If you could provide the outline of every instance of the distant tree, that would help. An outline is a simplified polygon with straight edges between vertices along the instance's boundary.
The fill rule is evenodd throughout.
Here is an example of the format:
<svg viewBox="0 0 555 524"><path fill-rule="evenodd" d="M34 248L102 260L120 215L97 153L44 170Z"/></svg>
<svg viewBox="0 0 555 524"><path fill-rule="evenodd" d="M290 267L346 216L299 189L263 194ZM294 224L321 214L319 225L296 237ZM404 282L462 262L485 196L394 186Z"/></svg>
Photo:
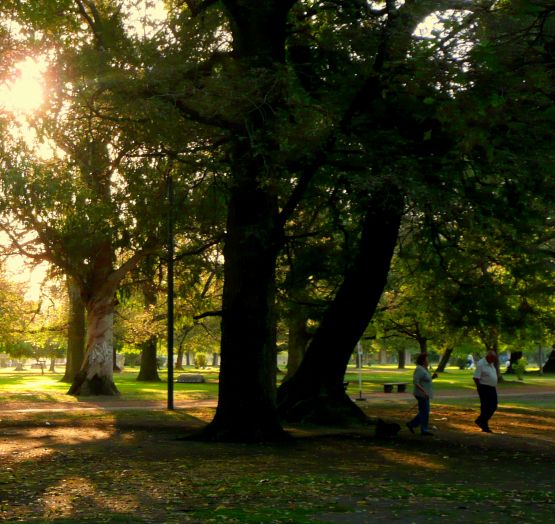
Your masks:
<svg viewBox="0 0 555 524"><path fill-rule="evenodd" d="M32 343L23 340L15 341L5 345L5 352L16 360L16 365L15 370L20 371L24 370L24 363L28 358L32 358L35 354L35 349Z"/></svg>
<svg viewBox="0 0 555 524"><path fill-rule="evenodd" d="M24 300L24 289L22 285L13 282L9 280L1 264L0 265L0 345L7 347L13 342L19 339L26 328L32 317L33 311L32 305Z"/></svg>

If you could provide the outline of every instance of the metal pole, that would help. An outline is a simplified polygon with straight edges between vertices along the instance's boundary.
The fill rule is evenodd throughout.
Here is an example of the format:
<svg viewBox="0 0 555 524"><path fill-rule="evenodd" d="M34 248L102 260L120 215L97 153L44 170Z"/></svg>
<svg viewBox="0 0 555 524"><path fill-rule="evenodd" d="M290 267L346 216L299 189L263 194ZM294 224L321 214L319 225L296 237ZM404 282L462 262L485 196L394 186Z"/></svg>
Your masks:
<svg viewBox="0 0 555 524"><path fill-rule="evenodd" d="M357 345L357 349L358 371L359 393L359 398L356 400L363 400L362 393L362 357L363 353L362 350L362 346L360 342L358 342Z"/></svg>
<svg viewBox="0 0 555 524"><path fill-rule="evenodd" d="M167 283L168 287L167 298L167 352L168 356L167 395L167 410L174 410L174 380L173 376L174 366L174 288L174 226L173 213L174 201L173 180L171 174L166 177L167 193L168 212L167 223Z"/></svg>

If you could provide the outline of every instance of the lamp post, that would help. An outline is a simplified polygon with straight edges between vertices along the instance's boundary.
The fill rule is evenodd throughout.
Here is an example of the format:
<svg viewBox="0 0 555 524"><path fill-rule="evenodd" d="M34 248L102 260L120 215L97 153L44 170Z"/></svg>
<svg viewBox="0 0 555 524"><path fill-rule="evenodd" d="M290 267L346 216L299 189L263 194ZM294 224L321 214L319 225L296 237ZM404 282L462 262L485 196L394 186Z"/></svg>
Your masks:
<svg viewBox="0 0 555 524"><path fill-rule="evenodd" d="M173 180L171 174L166 177L167 201L168 205L167 228L167 284L168 288L167 295L167 352L168 356L167 395L167 410L174 410L174 391L173 374L174 368L173 355L174 345L174 224L173 213L174 201Z"/></svg>
<svg viewBox="0 0 555 524"><path fill-rule="evenodd" d="M356 400L361 401L365 400L362 395L362 362L363 352L362 345L359 340L357 344L357 352L358 374L359 396Z"/></svg>

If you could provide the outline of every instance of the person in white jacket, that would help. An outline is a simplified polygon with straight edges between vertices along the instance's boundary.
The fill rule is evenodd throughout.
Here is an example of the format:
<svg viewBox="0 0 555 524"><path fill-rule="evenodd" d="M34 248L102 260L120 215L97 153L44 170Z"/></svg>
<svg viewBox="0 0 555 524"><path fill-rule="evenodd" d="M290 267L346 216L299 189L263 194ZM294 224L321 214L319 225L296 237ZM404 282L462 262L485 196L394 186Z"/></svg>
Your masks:
<svg viewBox="0 0 555 524"><path fill-rule="evenodd" d="M493 433L489 426L489 422L498 407L497 387L498 379L497 370L495 364L497 360L497 354L493 351L488 351L487 355L476 363L476 369L473 375L473 379L476 384L478 393L480 400L480 415L476 418L475 423L484 432Z"/></svg>

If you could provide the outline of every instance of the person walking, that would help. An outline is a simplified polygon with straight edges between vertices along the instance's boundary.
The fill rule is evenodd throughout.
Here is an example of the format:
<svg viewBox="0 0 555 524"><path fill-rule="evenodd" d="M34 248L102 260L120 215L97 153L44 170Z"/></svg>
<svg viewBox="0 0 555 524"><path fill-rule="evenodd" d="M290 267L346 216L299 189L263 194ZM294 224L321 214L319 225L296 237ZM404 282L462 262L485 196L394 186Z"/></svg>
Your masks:
<svg viewBox="0 0 555 524"><path fill-rule="evenodd" d="M493 433L489 426L489 422L498 407L497 387L498 379L497 370L495 364L497 360L496 352L489 350L485 357L479 360L476 365L476 369L473 375L473 379L476 384L478 393L480 400L480 415L476 418L475 423L484 432Z"/></svg>
<svg viewBox="0 0 555 524"><path fill-rule="evenodd" d="M418 403L418 414L411 420L405 424L411 433L415 433L414 429L420 426L421 436L432 436L433 434L428 428L430 409L430 400L433 396L432 381L437 375L431 375L428 369L429 365L427 353L420 353L416 360L416 367L413 376L413 384L414 386L413 393Z"/></svg>

